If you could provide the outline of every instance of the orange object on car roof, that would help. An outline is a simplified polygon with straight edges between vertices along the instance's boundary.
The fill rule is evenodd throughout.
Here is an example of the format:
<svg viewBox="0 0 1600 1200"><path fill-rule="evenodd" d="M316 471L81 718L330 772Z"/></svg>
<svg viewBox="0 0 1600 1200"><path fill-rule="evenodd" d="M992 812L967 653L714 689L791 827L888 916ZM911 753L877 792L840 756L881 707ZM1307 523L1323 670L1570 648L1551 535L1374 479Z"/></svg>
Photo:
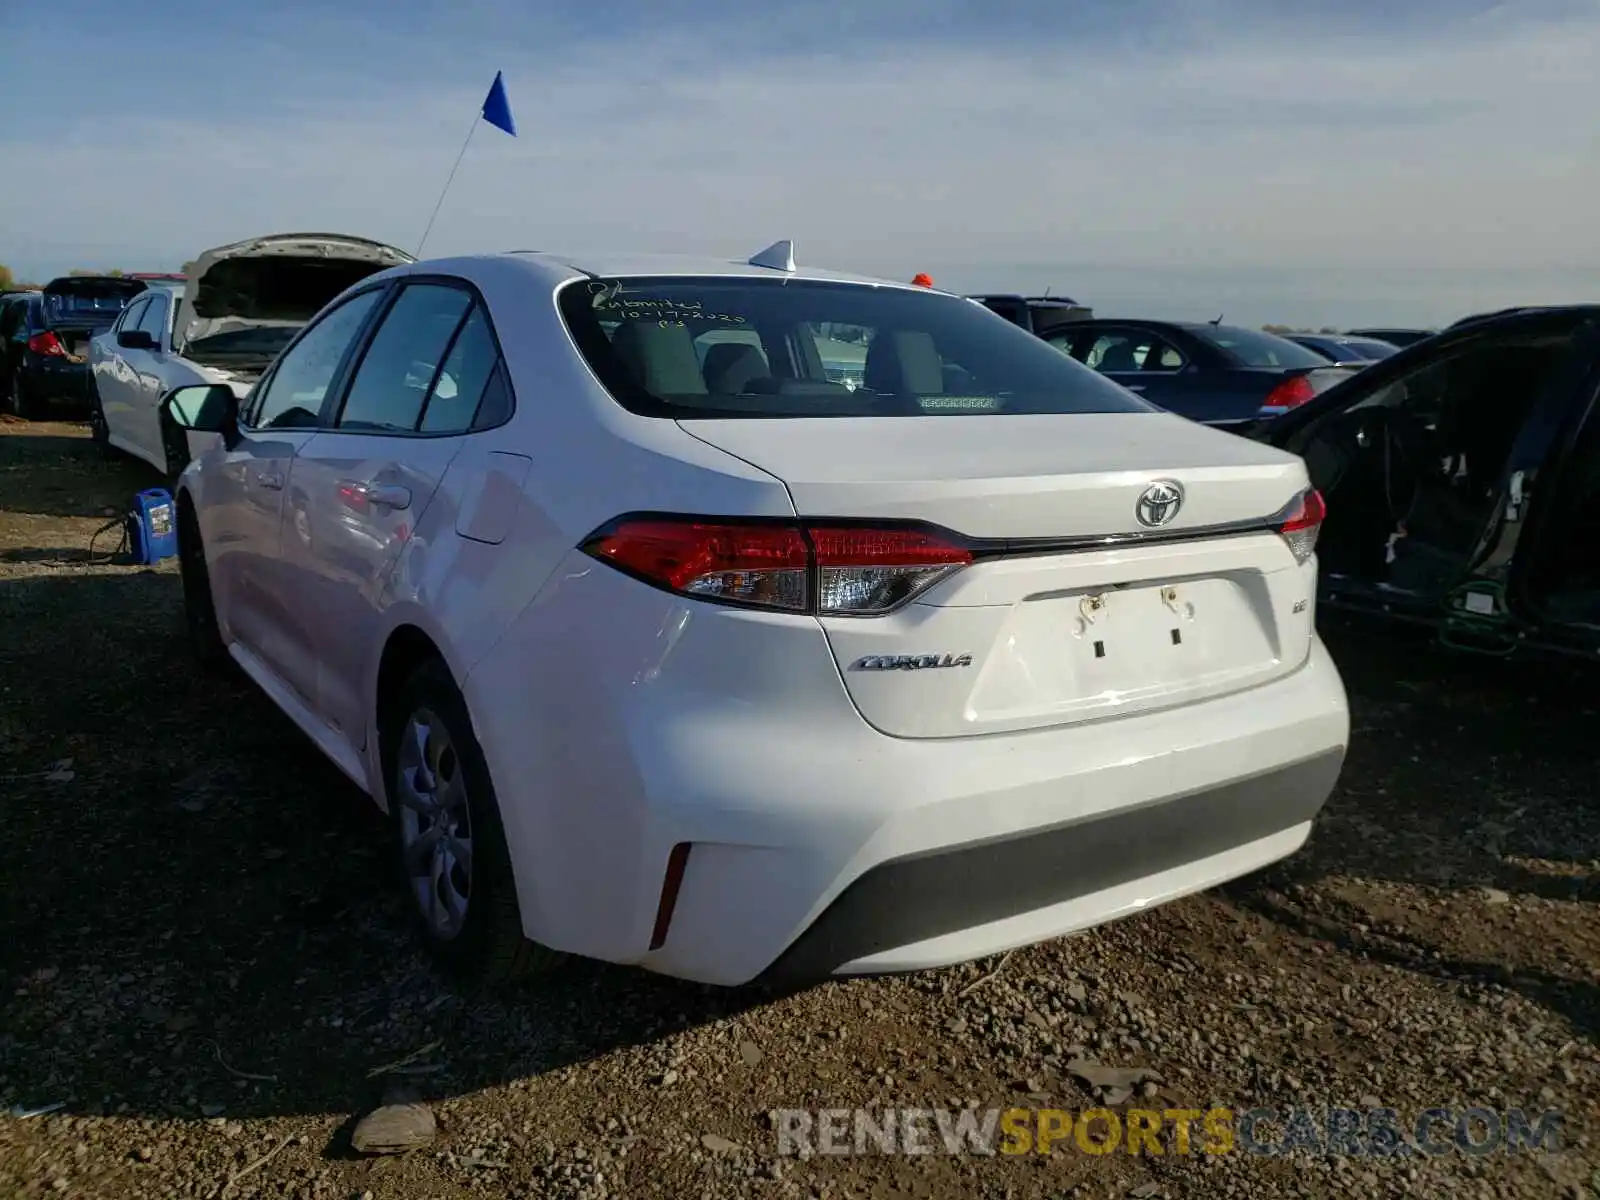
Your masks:
<svg viewBox="0 0 1600 1200"><path fill-rule="evenodd" d="M920 272L914 276L911 282L914 286L926 287L930 288L933 287L933 280L928 274Z"/></svg>

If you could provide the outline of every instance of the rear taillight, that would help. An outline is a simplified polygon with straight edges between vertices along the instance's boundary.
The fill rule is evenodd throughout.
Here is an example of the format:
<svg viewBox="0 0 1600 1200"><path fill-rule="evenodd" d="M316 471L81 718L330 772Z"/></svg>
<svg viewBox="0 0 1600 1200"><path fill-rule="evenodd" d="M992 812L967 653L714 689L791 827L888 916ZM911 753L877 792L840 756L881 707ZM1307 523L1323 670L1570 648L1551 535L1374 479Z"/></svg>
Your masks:
<svg viewBox="0 0 1600 1200"><path fill-rule="evenodd" d="M1313 399L1317 393L1315 388L1307 375L1301 375L1284 380L1274 388L1264 400L1258 415L1263 417L1280 415Z"/></svg>
<svg viewBox="0 0 1600 1200"><path fill-rule="evenodd" d="M728 521L647 517L621 519L589 538L583 551L664 590L719 603L820 615L870 616L891 612L951 573L973 562L973 555L952 536L918 526Z"/></svg>
<svg viewBox="0 0 1600 1200"><path fill-rule="evenodd" d="M47 331L31 336L27 342L27 349L32 353L44 356L66 356L67 352L55 333Z"/></svg>
<svg viewBox="0 0 1600 1200"><path fill-rule="evenodd" d="M1304 564L1314 553L1321 525L1326 517L1326 505L1318 490L1309 489L1298 496L1273 522L1288 545L1298 565Z"/></svg>

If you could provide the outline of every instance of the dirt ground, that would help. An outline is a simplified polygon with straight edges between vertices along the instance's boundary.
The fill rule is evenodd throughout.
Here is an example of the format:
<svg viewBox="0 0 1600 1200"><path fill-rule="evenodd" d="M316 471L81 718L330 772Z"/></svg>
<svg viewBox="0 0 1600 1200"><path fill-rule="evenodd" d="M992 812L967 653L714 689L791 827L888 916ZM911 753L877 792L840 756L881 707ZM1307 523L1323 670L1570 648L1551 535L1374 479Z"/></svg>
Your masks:
<svg viewBox="0 0 1600 1200"><path fill-rule="evenodd" d="M0 1107L0 1196L130 1197L883 1197L1599 1196L1600 839L1594 674L1439 655L1413 638L1328 628L1351 693L1355 729L1347 772L1306 850L1276 869L1104 929L965 967L908 978L839 982L784 999L699 988L616 968L572 962L547 981L493 997L452 992L415 952L387 865L381 818L260 695L192 672L180 636L177 573L109 564L116 532L90 537L151 476L135 463L102 461L79 425L0 423ZM1563 1110L1561 1152L1423 1155L1083 1153L1069 1139L1049 1155L780 1155L771 1109L1099 1105L1121 1108L1394 1107L1406 1129L1424 1108ZM349 1148L351 1122L397 1085L412 1089L438 1116L434 1143L405 1157L362 1158ZM1084 1062L1153 1072L1107 1098Z"/></svg>

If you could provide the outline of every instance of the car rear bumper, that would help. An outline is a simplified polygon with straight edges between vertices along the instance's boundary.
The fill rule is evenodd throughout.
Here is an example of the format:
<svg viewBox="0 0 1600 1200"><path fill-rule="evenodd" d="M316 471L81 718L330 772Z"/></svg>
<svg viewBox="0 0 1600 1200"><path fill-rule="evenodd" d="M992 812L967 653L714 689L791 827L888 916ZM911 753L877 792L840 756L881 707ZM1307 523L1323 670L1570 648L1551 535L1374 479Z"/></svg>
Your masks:
<svg viewBox="0 0 1600 1200"><path fill-rule="evenodd" d="M880 863L856 878L762 975L773 983L802 982L834 974L900 971L948 964L1023 945L1130 914L1225 881L1293 853L1303 842L1341 770L1344 752L1336 748L1304 761L1207 789L995 841L980 841Z"/></svg>
<svg viewBox="0 0 1600 1200"><path fill-rule="evenodd" d="M1320 641L1295 673L1253 689L1173 709L1035 732L922 740L888 737L867 726L850 702L817 622L685 603L576 556L464 682L468 701L496 783L527 933L554 948L715 984L917 969L963 961L1115 919L1249 872L1296 851L1337 780L1350 727L1343 684ZM674 847L689 849L663 941L652 949Z"/></svg>

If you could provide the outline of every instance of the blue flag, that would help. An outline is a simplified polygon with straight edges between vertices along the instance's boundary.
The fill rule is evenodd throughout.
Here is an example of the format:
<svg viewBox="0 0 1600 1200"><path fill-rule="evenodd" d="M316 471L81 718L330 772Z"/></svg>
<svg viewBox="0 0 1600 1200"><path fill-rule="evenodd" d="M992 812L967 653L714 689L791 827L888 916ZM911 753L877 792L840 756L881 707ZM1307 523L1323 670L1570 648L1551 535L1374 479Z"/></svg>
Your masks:
<svg viewBox="0 0 1600 1200"><path fill-rule="evenodd" d="M516 136L515 122L509 104L502 73L498 71L482 106L481 115L485 121L512 136Z"/></svg>

